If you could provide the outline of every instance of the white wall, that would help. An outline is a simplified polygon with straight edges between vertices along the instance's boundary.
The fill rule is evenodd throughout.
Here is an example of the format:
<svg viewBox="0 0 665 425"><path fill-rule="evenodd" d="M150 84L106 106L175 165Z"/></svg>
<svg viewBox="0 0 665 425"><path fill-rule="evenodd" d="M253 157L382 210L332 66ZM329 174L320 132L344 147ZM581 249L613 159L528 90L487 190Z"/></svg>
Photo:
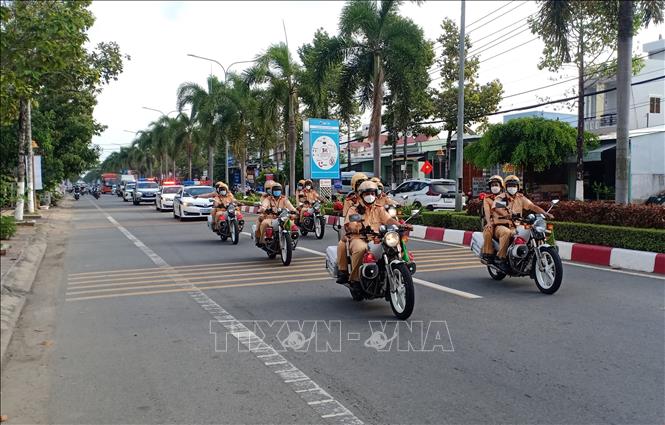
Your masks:
<svg viewBox="0 0 665 425"><path fill-rule="evenodd" d="M631 136L631 202L643 202L650 196L661 191L665 190L665 130L649 134Z"/></svg>

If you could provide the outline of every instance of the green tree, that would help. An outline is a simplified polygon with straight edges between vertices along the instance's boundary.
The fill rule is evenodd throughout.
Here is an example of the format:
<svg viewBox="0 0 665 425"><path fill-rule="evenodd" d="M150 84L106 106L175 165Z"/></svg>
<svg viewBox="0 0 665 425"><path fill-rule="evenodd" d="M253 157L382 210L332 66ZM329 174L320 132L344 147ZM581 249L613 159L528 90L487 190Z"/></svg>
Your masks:
<svg viewBox="0 0 665 425"><path fill-rule="evenodd" d="M552 166L560 164L576 151L576 130L566 123L556 120L549 120L539 117L526 117L511 120L504 124L497 124L491 125L478 142L471 144L465 148L465 157L468 161L481 168L487 168L500 164L511 164L521 167L526 173L525 183L533 183L533 171L542 171ZM597 137L591 133L585 132L585 148L592 148L598 145Z"/></svg>
<svg viewBox="0 0 665 425"><path fill-rule="evenodd" d="M296 138L296 116L298 112L298 87L297 76L299 72L299 66L293 59L285 43L272 44L263 54L257 56L255 65L245 73L247 83L253 86L260 86L266 83L271 86L271 90L274 94L273 98L281 102L286 126L287 143L289 150L290 165L289 174L290 190L294 192L296 184L296 177L295 160L297 143Z"/></svg>
<svg viewBox="0 0 665 425"><path fill-rule="evenodd" d="M342 73L340 87L340 99L359 97L360 105L363 110L370 105L372 111L369 134L373 144L374 162L374 173L379 176L381 167L380 156L381 110L384 100L384 88L387 73L402 68L391 62L396 58L407 63L417 63L421 51L429 48L422 31L412 20L399 16L398 11L401 2L392 0L372 1L348 1L342 10L339 23L340 34L328 43L328 48L321 52L318 72L322 74L332 67L342 64Z"/></svg>
<svg viewBox="0 0 665 425"><path fill-rule="evenodd" d="M459 62L459 28L453 20L447 18L442 21L441 26L442 33L437 40L443 46L436 61L441 79L438 90L433 90L432 95L435 102L435 116L444 121L443 129L446 133L446 161L445 176L450 177L450 164L453 133L457 131ZM480 63L478 56L469 53L473 46L468 34L465 38L464 78L464 121L465 129L471 126L480 124L481 129L486 128L488 122L487 115L497 111L502 98L503 86L497 79L482 85L477 82Z"/></svg>

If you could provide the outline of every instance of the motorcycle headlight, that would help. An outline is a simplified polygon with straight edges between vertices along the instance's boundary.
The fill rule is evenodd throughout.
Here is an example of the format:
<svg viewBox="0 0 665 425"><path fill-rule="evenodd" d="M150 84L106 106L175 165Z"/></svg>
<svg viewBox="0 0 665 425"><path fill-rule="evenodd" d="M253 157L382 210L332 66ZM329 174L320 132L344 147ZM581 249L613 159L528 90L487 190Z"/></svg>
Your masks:
<svg viewBox="0 0 665 425"><path fill-rule="evenodd" d="M399 234L396 232L388 232L384 237L384 241L386 245L392 248L396 247L399 243L400 239Z"/></svg>
<svg viewBox="0 0 665 425"><path fill-rule="evenodd" d="M233 207L232 205L228 207L227 210L228 212L233 213L235 211L235 207Z"/></svg>

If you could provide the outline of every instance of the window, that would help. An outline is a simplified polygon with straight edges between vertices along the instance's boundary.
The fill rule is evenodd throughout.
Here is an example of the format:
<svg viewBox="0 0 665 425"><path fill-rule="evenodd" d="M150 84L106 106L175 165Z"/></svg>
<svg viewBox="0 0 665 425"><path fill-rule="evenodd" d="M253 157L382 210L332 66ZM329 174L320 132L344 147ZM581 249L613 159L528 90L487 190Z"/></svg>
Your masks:
<svg viewBox="0 0 665 425"><path fill-rule="evenodd" d="M661 98L659 97L650 97L650 108L649 112L652 113L656 114L660 114Z"/></svg>

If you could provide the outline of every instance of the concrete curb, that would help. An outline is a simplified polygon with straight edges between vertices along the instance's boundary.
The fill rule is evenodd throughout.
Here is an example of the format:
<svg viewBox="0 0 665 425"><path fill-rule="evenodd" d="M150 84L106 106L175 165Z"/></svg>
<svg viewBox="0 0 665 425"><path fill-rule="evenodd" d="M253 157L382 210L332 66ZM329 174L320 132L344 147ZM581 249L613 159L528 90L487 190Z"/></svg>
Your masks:
<svg viewBox="0 0 665 425"><path fill-rule="evenodd" d="M28 247L22 251L18 259L7 272L3 278L0 290L2 297L0 304L0 366L4 365L6 352L26 301L27 294L30 293L31 289L47 248L47 236L41 228L30 240Z"/></svg>
<svg viewBox="0 0 665 425"><path fill-rule="evenodd" d="M665 254L586 244L556 241L562 260L610 267L642 272L665 274ZM470 246L473 234L477 232L427 226L415 225L410 235L413 238ZM341 217L326 215L326 221L328 225L334 225L340 222ZM259 207L241 206L242 211L254 214L258 212Z"/></svg>

